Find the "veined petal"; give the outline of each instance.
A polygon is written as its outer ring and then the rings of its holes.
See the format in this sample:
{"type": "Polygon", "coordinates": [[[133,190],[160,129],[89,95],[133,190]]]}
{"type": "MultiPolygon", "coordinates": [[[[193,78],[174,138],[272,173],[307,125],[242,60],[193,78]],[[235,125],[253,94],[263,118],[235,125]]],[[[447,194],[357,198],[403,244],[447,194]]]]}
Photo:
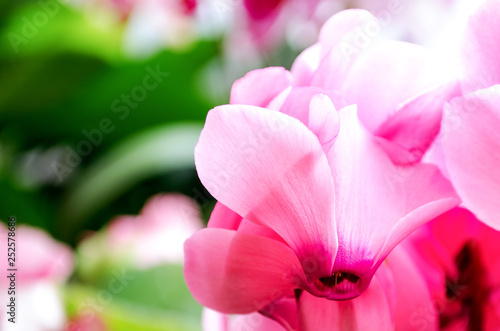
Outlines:
{"type": "Polygon", "coordinates": [[[335,256],[337,243],[336,238],[334,212],[334,188],[328,162],[317,137],[298,120],[278,112],[251,106],[239,106],[231,105],[218,107],[208,113],[207,120],[195,150],[195,161],[199,176],[204,185],[215,198],[246,219],[269,227],[282,237],[295,252],[303,264],[309,279],[331,275],[331,267],[335,256]]]}
{"type": "Polygon", "coordinates": [[[472,211],[481,221],[494,228],[500,230],[500,132],[500,85],[496,85],[490,88],[481,90],[462,97],[453,99],[446,109],[443,120],[443,146],[447,166],[451,180],[466,207],[472,211]]]}
{"type": "Polygon", "coordinates": [[[400,167],[398,173],[400,177],[394,180],[400,181],[404,187],[407,194],[404,216],[396,223],[388,236],[383,248],[377,260],[382,261],[390,252],[393,248],[420,226],[447,211],[457,206],[461,202],[450,182],[441,174],[436,166],[424,164],[419,164],[411,167],[400,167]]]}
{"type": "Polygon", "coordinates": [[[272,239],[223,229],[202,229],[185,242],[185,260],[184,273],[187,285],[195,299],[201,304],[209,308],[225,313],[235,313],[242,314],[257,311],[267,306],[274,300],[284,295],[290,295],[295,287],[299,286],[304,277],[301,265],[294,252],[285,245],[272,239]]]}
{"type": "Polygon", "coordinates": [[[339,246],[333,272],[350,273],[360,278],[359,293],[366,289],[373,274],[372,265],[386,238],[403,213],[406,198],[404,188],[400,185],[394,185],[389,179],[398,171],[382,149],[358,121],[354,107],[347,107],[340,110],[340,130],[336,141],[328,155],[330,166],[335,180],[336,216],[339,246]]]}
{"type": "Polygon", "coordinates": [[[464,71],[463,86],[466,93],[479,89],[486,88],[496,84],[500,84],[500,21],[497,16],[500,11],[500,2],[493,0],[488,0],[478,8],[477,12],[471,16],[463,43],[463,63],[462,67],[464,71]]]}
{"type": "Polygon", "coordinates": [[[237,230],[240,225],[242,221],[242,217],[221,203],[217,202],[211,214],[209,221],[207,225],[208,228],[220,228],[233,230],[237,230]]]}
{"type": "Polygon", "coordinates": [[[292,85],[293,79],[291,73],[284,68],[280,67],[269,67],[267,68],[254,70],[248,73],[234,83],[231,90],[230,103],[233,104],[243,104],[264,107],[268,105],[271,100],[288,87],[292,85]]]}
{"type": "Polygon", "coordinates": [[[358,57],[371,42],[373,38],[366,36],[367,29],[380,27],[376,18],[368,11],[356,9],[351,9],[340,12],[332,17],[324,24],[319,37],[319,44],[321,45],[319,65],[310,79],[310,85],[326,88],[333,90],[340,91],[343,83],[352,65],[358,57]]]}
{"type": "Polygon", "coordinates": [[[391,115],[375,130],[374,134],[389,141],[389,142],[402,147],[406,153],[390,153],[395,150],[386,150],[395,164],[410,164],[419,161],[433,142],[439,132],[440,128],[444,104],[451,98],[459,95],[459,87],[457,82],[453,81],[432,89],[413,98],[402,105],[391,115]]]}
{"type": "Polygon", "coordinates": [[[435,58],[430,51],[419,45],[395,41],[377,41],[361,53],[350,69],[348,74],[342,84],[341,93],[349,103],[358,105],[358,115],[362,123],[367,127],[370,132],[375,132],[380,125],[403,103],[413,97],[425,91],[446,81],[440,74],[439,66],[435,62],[435,58]]]}

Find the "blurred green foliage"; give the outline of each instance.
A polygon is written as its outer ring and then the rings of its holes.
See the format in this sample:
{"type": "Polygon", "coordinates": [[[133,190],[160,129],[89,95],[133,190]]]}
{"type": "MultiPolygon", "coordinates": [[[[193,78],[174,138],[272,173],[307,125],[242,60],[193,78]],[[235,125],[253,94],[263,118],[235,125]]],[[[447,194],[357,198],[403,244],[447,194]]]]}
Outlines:
{"type": "MultiPolygon", "coordinates": [[[[14,215],[20,224],[28,224],[45,229],[54,237],[75,247],[89,231],[102,229],[114,216],[138,213],[147,199],[158,192],[180,192],[195,198],[201,206],[206,218],[215,204],[198,179],[194,168],[193,150],[208,110],[215,106],[200,83],[200,73],[210,60],[220,55],[220,42],[200,40],[184,50],[164,50],[148,58],[136,59],[128,57],[122,50],[123,24],[96,24],[87,14],[56,1],[49,11],[38,1],[0,1],[0,213],[2,220],[14,215]]],[[[181,266],[167,265],[146,270],[132,270],[135,280],[114,298],[100,316],[111,330],[199,330],[201,308],[190,295],[184,282],[181,266]]],[[[75,314],[83,302],[107,287],[111,269],[102,268],[92,277],[86,277],[80,257],[77,269],[65,291],[69,315],[75,314]]]]}
{"type": "Polygon", "coordinates": [[[200,41],[182,51],[165,50],[143,60],[128,58],[122,51],[122,25],[97,25],[89,19],[88,15],[55,1],[52,15],[37,1],[1,2],[0,61],[0,170],[1,216],[16,215],[20,223],[26,223],[42,227],[61,240],[74,244],[82,230],[99,229],[113,215],[138,212],[148,197],[158,192],[179,191],[193,196],[193,189],[203,190],[195,175],[191,154],[196,133],[192,133],[188,141],[166,142],[177,147],[175,152],[163,151],[160,142],[147,141],[148,137],[153,140],[165,130],[187,122],[201,126],[208,110],[215,106],[199,86],[199,73],[208,61],[219,54],[217,41],[200,41]],[[42,171],[49,180],[30,183],[27,179],[26,158],[34,153],[40,157],[53,149],[60,151],[60,157],[42,169],[32,166],[28,171],[42,171]],[[141,143],[157,149],[134,155],[122,142],[143,136],[141,143]],[[171,183],[163,179],[178,171],[183,171],[184,182],[171,183]],[[72,150],[78,154],[76,166],[65,167],[72,150]],[[77,192],[92,175],[99,177],[81,193],[77,192]],[[38,14],[43,11],[48,19],[44,25],[38,14]],[[108,126],[108,131],[101,130],[103,119],[108,126]],[[89,204],[88,200],[101,201],[100,205],[89,204]],[[131,160],[140,158],[141,167],[131,160]],[[155,87],[144,90],[144,84],[155,87]]]}

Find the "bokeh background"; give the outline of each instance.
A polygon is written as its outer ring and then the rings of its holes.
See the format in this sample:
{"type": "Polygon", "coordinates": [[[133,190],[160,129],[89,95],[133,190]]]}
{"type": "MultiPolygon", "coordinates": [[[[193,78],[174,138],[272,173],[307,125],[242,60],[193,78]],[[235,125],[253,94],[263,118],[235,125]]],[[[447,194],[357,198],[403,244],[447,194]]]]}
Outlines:
{"type": "Polygon", "coordinates": [[[206,224],[215,202],[197,178],[193,158],[193,150],[207,113],[215,105],[228,103],[231,83],[251,69],[274,65],[289,67],[299,52],[314,42],[322,22],[340,9],[363,6],[377,13],[389,13],[389,21],[382,34],[443,49],[453,40],[454,25],[470,12],[471,1],[408,1],[404,2],[320,1],[304,7],[305,0],[269,1],[262,12],[239,0],[142,0],[24,0],[12,1],[2,0],[0,7],[0,218],[5,224],[12,215],[17,219],[17,239],[24,250],[18,254],[19,268],[30,269],[31,258],[53,262],[64,271],[34,276],[20,285],[26,287],[24,303],[33,302],[30,312],[38,324],[16,330],[200,330],[201,308],[191,297],[183,281],[178,239],[206,224]],[[33,285],[48,281],[53,301],[44,301],[45,293],[33,285]],[[46,241],[56,241],[64,245],[50,248],[43,244],[33,244],[42,237],[46,241]],[[142,207],[156,195],[156,204],[147,211],[142,207]],[[39,229],[32,236],[22,234],[28,230],[39,229]],[[56,258],[61,251],[70,252],[63,257],[56,258]]]}

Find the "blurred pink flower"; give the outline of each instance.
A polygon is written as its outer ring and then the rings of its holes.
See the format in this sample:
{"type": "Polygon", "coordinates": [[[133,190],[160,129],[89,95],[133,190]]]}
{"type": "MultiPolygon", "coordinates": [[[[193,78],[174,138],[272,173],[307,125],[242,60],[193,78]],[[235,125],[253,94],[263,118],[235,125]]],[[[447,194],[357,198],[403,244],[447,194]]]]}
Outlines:
{"type": "Polygon", "coordinates": [[[431,221],[412,235],[404,242],[405,246],[412,250],[412,256],[421,271],[426,277],[439,313],[429,318],[428,314],[422,314],[414,316],[414,322],[419,325],[427,323],[431,320],[439,320],[442,330],[480,330],[491,331],[500,329],[500,258],[497,249],[500,238],[500,232],[493,229],[483,224],[468,210],[461,208],[456,208],[431,221]]]}
{"type": "Polygon", "coordinates": [[[183,264],[183,242],[195,232],[203,227],[200,212],[196,202],[185,196],[178,194],[159,194],[149,199],[138,216],[121,216],[112,221],[107,228],[107,247],[111,255],[124,256],[136,267],[147,268],[164,263],[174,263],[183,264]]]}
{"type": "Polygon", "coordinates": [[[89,320],[88,316],[83,315],[77,316],[70,320],[66,326],[65,331],[107,331],[109,330],[106,326],[104,322],[101,320],[97,314],[95,314],[89,320]]]}
{"type": "MultiPolygon", "coordinates": [[[[60,288],[71,274],[74,263],[72,250],[67,245],[57,242],[44,231],[30,226],[18,225],[15,231],[15,244],[16,251],[15,272],[15,294],[17,309],[16,324],[8,322],[5,312],[5,308],[1,307],[3,317],[0,329],[5,331],[13,330],[47,331],[62,330],[65,323],[66,316],[60,288]]],[[[9,231],[2,223],[0,229],[1,246],[7,251],[7,235],[9,231]]],[[[1,280],[2,288],[7,289],[11,280],[4,276],[1,280]]],[[[8,302],[7,290],[2,294],[3,302],[8,302]]],[[[5,265],[5,270],[13,267],[5,265]]],[[[6,258],[4,263],[8,262],[6,258]]]]}
{"type": "Polygon", "coordinates": [[[449,176],[458,193],[463,200],[464,206],[471,210],[481,221],[498,230],[500,229],[500,171],[498,166],[500,162],[500,134],[498,130],[500,123],[500,1],[491,0],[485,2],[470,19],[463,44],[463,56],[462,63],[463,75],[461,84],[464,95],[451,101],[447,106],[443,121],[443,127],[441,140],[443,157],[438,162],[449,176]]]}

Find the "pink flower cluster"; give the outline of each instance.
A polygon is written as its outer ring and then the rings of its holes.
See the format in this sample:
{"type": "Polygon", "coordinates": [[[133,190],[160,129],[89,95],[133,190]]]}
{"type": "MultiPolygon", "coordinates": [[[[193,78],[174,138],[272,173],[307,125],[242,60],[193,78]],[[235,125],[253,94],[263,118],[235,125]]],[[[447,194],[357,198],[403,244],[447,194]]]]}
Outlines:
{"type": "Polygon", "coordinates": [[[409,43],[376,39],[378,23],[374,16],[364,10],[349,10],[338,13],[326,22],[320,33],[318,42],[306,50],[297,58],[290,71],[275,67],[252,71],[233,85],[230,104],[210,110],[195,152],[195,162],[201,182],[218,201],[206,229],[199,230],[185,244],[185,279],[193,295],[207,310],[204,318],[206,330],[239,330],[243,322],[248,330],[498,330],[500,326],[500,261],[497,254],[500,225],[500,37],[500,1],[489,0],[471,17],[460,54],[461,75],[450,75],[436,55],[423,47],[409,43]],[[231,317],[224,314],[249,314],[231,317]]]}

